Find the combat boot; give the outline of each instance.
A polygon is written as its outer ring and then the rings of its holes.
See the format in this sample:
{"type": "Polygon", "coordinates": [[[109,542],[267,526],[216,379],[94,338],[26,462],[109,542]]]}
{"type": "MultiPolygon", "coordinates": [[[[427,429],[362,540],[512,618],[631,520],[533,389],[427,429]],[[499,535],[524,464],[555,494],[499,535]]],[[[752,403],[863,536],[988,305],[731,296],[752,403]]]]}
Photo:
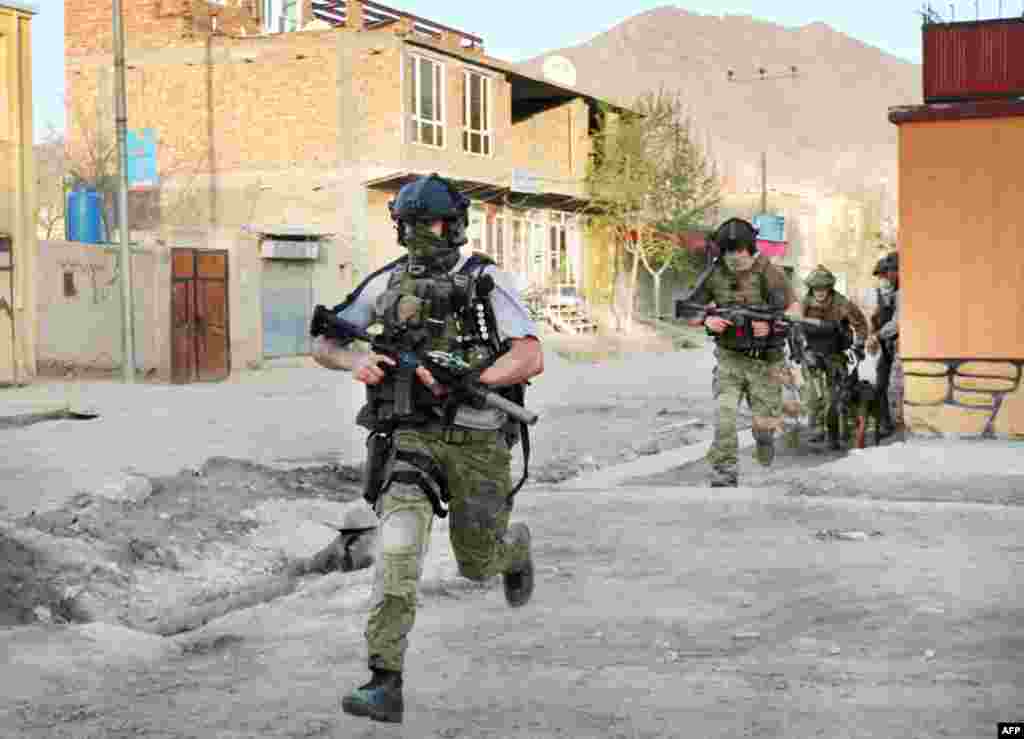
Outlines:
{"type": "Polygon", "coordinates": [[[770,430],[759,430],[755,429],[752,432],[756,443],[754,452],[754,456],[761,465],[767,467],[771,465],[775,457],[774,432],[770,430]]]}
{"type": "Polygon", "coordinates": [[[738,475],[735,468],[722,468],[712,467],[712,473],[709,482],[711,488],[732,487],[738,487],[738,475]]]}
{"type": "Polygon", "coordinates": [[[367,717],[379,722],[401,723],[403,719],[404,704],[402,690],[402,673],[393,671],[373,669],[373,674],[370,681],[356,689],[342,700],[342,707],[344,712],[354,716],[367,717]]]}
{"type": "Polygon", "coordinates": [[[506,540],[508,544],[515,546],[525,546],[526,552],[525,558],[514,562],[502,575],[505,597],[509,606],[516,607],[524,605],[531,599],[534,585],[534,571],[530,549],[531,538],[529,529],[525,523],[514,523],[509,528],[506,540]]]}

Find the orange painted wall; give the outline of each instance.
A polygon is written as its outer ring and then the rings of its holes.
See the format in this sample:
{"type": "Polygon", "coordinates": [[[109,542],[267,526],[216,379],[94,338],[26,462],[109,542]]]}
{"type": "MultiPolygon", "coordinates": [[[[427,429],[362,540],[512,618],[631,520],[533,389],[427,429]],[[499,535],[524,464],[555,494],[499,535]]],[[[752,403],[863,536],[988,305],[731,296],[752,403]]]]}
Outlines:
{"type": "Polygon", "coordinates": [[[905,123],[899,126],[900,257],[902,295],[900,349],[904,358],[1024,358],[1024,117],[977,120],[905,123]]]}

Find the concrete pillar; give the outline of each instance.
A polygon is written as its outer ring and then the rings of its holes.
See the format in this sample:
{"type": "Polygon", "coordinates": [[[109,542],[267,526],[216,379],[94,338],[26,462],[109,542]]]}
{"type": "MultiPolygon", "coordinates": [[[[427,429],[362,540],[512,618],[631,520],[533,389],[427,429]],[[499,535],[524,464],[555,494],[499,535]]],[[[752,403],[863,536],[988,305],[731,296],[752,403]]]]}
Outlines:
{"type": "Polygon", "coordinates": [[[346,28],[355,31],[362,31],[364,28],[365,20],[362,0],[346,0],[346,28]]]}

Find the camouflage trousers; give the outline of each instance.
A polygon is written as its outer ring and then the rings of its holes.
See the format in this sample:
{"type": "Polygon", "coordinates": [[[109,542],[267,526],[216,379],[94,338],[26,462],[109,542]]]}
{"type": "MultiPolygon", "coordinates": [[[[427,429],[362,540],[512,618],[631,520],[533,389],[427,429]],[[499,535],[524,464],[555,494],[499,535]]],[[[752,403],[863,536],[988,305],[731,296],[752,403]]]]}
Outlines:
{"type": "Polygon", "coordinates": [[[807,413],[809,426],[821,429],[824,428],[826,413],[832,401],[833,389],[830,382],[830,375],[834,372],[841,372],[846,368],[847,360],[845,355],[834,355],[823,358],[827,369],[805,369],[805,383],[803,387],[804,403],[807,413]]]}
{"type": "MultiPolygon", "coordinates": [[[[510,453],[500,432],[467,431],[460,444],[446,439],[441,429],[406,429],[395,432],[394,449],[432,459],[446,477],[449,494],[450,540],[461,575],[474,581],[483,581],[506,570],[510,564],[525,558],[526,552],[504,542],[511,511],[507,498],[510,488],[510,453]]],[[[370,668],[401,671],[416,613],[418,583],[421,576],[434,514],[429,498],[418,486],[395,481],[378,500],[376,509],[380,519],[380,549],[375,571],[371,609],[366,629],[370,668]]],[[[394,470],[413,468],[397,459],[394,470]]]]}
{"type": "Polygon", "coordinates": [[[759,360],[731,350],[716,348],[717,363],[713,377],[713,394],[717,403],[715,434],[707,459],[712,468],[712,481],[734,484],[738,479],[738,447],[737,414],[739,404],[745,396],[753,414],[754,435],[769,440],[782,425],[782,388],[786,368],[783,359],[772,361],[759,360]]]}
{"type": "Polygon", "coordinates": [[[892,422],[897,426],[904,426],[904,377],[902,360],[897,353],[893,360],[889,381],[888,394],[888,401],[892,422]]]}

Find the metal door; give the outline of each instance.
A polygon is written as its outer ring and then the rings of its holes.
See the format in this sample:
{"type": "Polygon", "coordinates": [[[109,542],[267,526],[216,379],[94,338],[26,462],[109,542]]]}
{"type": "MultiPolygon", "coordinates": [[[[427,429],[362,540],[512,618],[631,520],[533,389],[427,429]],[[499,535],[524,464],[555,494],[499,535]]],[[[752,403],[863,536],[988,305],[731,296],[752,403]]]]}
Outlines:
{"type": "Polygon", "coordinates": [[[309,333],[309,325],[313,304],[313,292],[312,287],[313,265],[309,261],[265,260],[263,264],[262,283],[263,351],[265,357],[278,357],[310,354],[312,349],[309,333]]]}
{"type": "Polygon", "coordinates": [[[172,381],[178,383],[221,380],[229,376],[231,367],[230,352],[228,300],[228,257],[226,251],[203,251],[191,249],[173,249],[172,254],[172,381]]]}

